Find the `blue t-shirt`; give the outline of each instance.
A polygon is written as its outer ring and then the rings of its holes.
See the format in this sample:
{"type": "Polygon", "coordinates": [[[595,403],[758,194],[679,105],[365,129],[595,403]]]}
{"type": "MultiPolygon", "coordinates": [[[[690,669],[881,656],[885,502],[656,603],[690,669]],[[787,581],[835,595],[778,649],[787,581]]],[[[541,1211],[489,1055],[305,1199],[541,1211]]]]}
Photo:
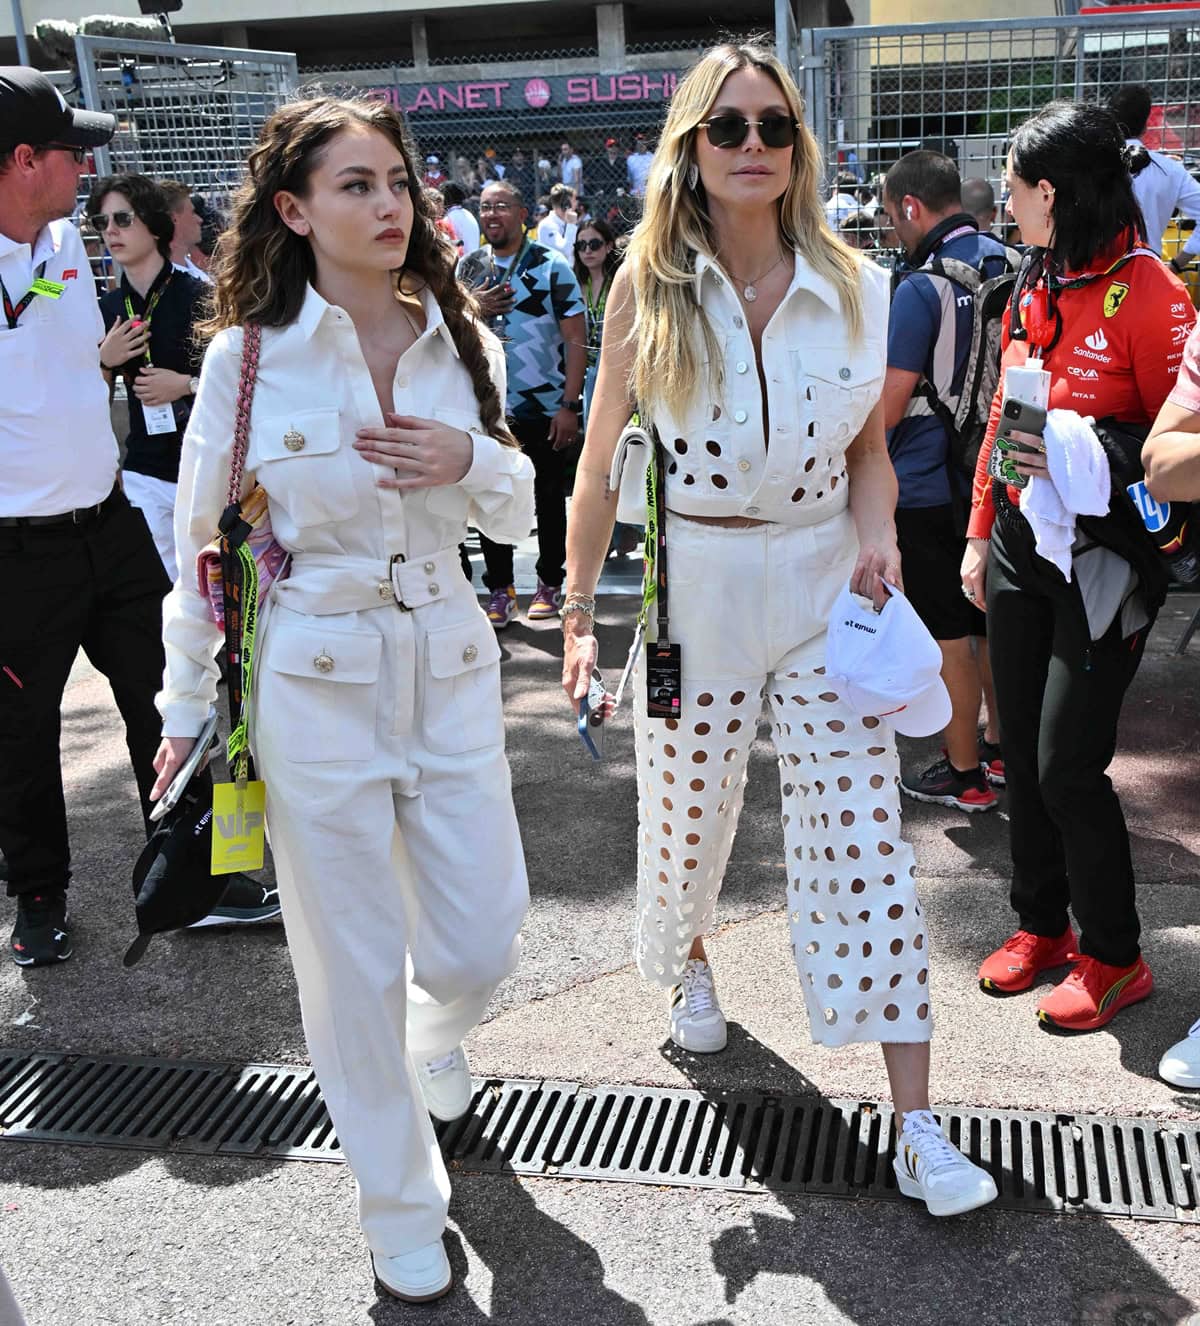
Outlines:
{"type": "Polygon", "coordinates": [[[564,344],[559,326],[561,319],[586,313],[580,287],[571,266],[560,253],[532,241],[509,261],[494,260],[488,247],[464,258],[459,268],[459,277],[472,287],[491,280],[494,265],[513,286],[514,304],[498,330],[504,345],[507,373],[507,416],[516,419],[553,417],[562,405],[565,376],[564,344]]]}
{"type": "MultiPolygon", "coordinates": [[[[949,504],[951,500],[947,431],[935,415],[904,418],[888,433],[888,447],[899,484],[899,508],[918,508],[949,504]]],[[[887,366],[928,375],[941,321],[941,307],[935,283],[916,271],[902,279],[894,294],[890,311],[887,366]]],[[[978,232],[945,242],[935,252],[934,257],[956,259],[977,268],[989,257],[999,260],[984,267],[985,278],[1000,274],[1006,269],[1003,244],[991,237],[978,232]]],[[[959,391],[965,376],[974,312],[971,302],[956,304],[958,322],[953,390],[959,391]]],[[[971,482],[963,476],[958,496],[968,496],[971,482]]]]}

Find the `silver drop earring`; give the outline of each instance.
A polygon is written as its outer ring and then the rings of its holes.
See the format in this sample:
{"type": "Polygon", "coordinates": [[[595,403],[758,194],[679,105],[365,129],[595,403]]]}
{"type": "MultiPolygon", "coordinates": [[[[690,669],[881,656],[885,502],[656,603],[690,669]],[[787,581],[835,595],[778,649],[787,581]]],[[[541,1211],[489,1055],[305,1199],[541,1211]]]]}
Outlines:
{"type": "Polygon", "coordinates": [[[697,185],[699,177],[699,172],[698,165],[693,161],[687,170],[687,179],[688,187],[694,190],[697,185]]]}

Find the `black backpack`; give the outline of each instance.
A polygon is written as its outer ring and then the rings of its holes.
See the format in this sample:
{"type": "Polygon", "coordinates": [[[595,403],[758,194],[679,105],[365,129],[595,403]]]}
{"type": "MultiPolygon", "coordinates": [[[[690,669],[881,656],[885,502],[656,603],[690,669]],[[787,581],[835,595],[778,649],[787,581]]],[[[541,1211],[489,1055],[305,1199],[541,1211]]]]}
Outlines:
{"type": "Polygon", "coordinates": [[[1000,254],[988,255],[977,268],[958,259],[931,257],[914,272],[931,279],[939,295],[942,317],[932,356],[932,379],[923,374],[904,417],[931,413],[941,421],[949,437],[948,468],[973,481],[978,456],[986,432],[991,406],[999,383],[1002,330],[1022,257],[1015,249],[1004,248],[1005,270],[988,278],[983,272],[999,260],[1000,254]],[[958,349],[957,304],[967,298],[973,305],[970,347],[961,392],[953,392],[958,349]]]}

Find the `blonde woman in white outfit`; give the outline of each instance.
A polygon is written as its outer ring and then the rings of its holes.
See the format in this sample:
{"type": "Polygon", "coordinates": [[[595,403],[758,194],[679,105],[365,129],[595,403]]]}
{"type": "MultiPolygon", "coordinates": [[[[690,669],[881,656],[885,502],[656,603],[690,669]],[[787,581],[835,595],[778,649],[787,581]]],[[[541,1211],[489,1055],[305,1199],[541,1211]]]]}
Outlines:
{"type": "Polygon", "coordinates": [[[218,260],[212,339],[183,449],[176,528],[182,573],[165,607],[166,675],[157,796],[190,748],[215,695],[217,634],[188,569],[213,532],[225,501],[244,323],[264,326],[244,485],[257,480],[267,492],[274,534],[294,556],[290,577],[274,585],[256,667],[252,748],[267,789],[267,819],[310,1053],[340,1142],[359,1184],[361,1221],[383,1289],[411,1301],[437,1297],[451,1286],[442,1239],[450,1188],[426,1110],[451,1119],[470,1104],[470,1078],[460,1044],[517,960],[528,887],[505,758],[497,643],[458,562],[467,519],[501,541],[525,537],[533,517],[532,469],[503,423],[504,356],[495,338],[476,321],[423,199],[416,157],[397,113],[381,102],[319,99],[288,105],[267,122],[218,260]]]}
{"type": "Polygon", "coordinates": [[[753,46],[719,46],[706,54],[677,88],[649,178],[644,212],[610,296],[605,341],[570,521],[567,586],[584,608],[564,608],[564,686],[575,705],[585,693],[597,650],[588,611],[616,510],[606,482],[616,443],[636,400],[658,429],[664,456],[671,639],[682,651],[682,716],[678,721],[646,718],[644,660],[634,692],[640,812],[637,962],[646,979],[671,988],[671,1036],[686,1050],[724,1049],[725,1029],[704,947],[741,808],[747,760],[764,697],[770,704],[781,773],[792,943],[815,1037],[824,1044],[882,1041],[901,1133],[896,1170],[901,1188],[938,1215],[956,1214],[993,1200],[996,1185],[950,1146],[929,1109],[929,1003],[926,932],[915,892],[913,854],[901,837],[894,734],[882,720],[858,718],[824,677],[825,628],[834,598],[845,582],[883,606],[882,578],[898,584],[900,563],[893,520],[896,492],[879,402],[885,364],[888,288],[886,275],[828,232],[818,192],[819,158],[794,84],[773,54],[753,46]]]}

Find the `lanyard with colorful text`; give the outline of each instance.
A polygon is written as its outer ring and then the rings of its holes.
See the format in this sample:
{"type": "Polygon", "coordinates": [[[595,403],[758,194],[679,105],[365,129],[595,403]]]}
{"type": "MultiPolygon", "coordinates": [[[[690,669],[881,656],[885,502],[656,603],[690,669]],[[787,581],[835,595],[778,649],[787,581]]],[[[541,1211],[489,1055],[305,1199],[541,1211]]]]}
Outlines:
{"type": "Polygon", "coordinates": [[[53,282],[45,282],[44,277],[47,264],[44,260],[36,270],[34,282],[18,303],[14,306],[1,278],[0,281],[0,295],[8,327],[11,331],[17,328],[20,317],[38,294],[46,294],[56,298],[62,293],[62,287],[53,282]]]}
{"type": "MultiPolygon", "coordinates": [[[[149,335],[153,314],[171,278],[168,276],[166,280],[154,293],[147,302],[145,310],[141,320],[149,335]]],[[[124,297],[124,304],[128,320],[132,321],[136,315],[127,292],[124,297]]],[[[146,364],[152,365],[152,361],[148,335],[144,358],[146,364]]]]}

